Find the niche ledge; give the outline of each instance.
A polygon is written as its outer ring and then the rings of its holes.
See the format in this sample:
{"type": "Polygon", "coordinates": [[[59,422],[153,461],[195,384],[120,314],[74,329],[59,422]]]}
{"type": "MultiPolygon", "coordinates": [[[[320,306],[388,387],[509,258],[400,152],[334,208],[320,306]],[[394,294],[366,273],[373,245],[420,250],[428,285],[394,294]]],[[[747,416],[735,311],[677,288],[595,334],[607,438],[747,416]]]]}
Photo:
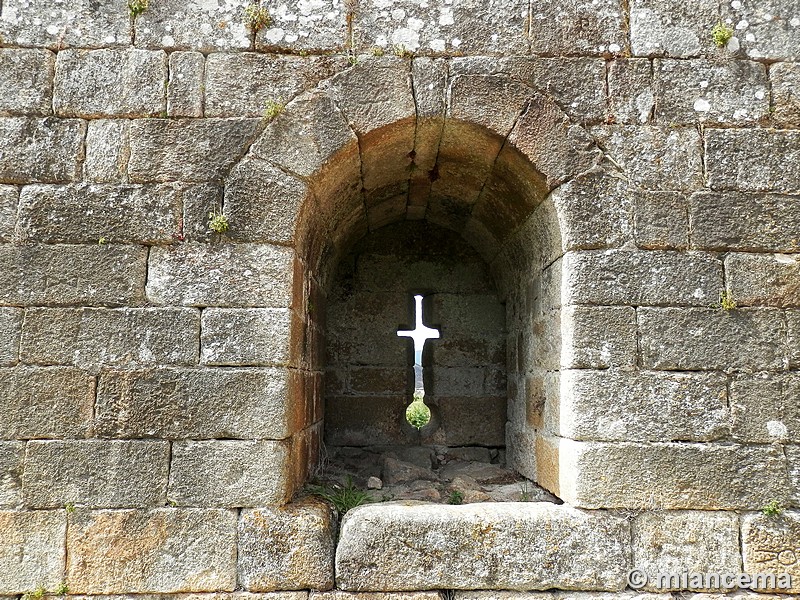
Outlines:
{"type": "Polygon", "coordinates": [[[454,506],[422,504],[415,501],[362,506],[348,512],[343,521],[336,553],[336,580],[338,589],[350,591],[407,591],[440,589],[531,590],[561,589],[618,591],[625,588],[630,558],[630,526],[626,520],[601,511],[589,511],[548,503],[486,503],[454,506]]]}

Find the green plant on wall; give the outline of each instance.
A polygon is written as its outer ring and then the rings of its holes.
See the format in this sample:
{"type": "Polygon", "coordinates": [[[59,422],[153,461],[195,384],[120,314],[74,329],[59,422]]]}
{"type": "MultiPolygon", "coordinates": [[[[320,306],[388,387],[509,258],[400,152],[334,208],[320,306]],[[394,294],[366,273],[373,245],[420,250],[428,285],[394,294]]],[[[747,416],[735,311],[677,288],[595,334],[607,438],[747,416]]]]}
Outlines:
{"type": "Polygon", "coordinates": [[[321,498],[331,503],[336,509],[340,515],[343,515],[353,508],[367,503],[374,502],[372,496],[367,492],[355,486],[353,482],[352,477],[348,476],[344,485],[337,484],[327,485],[312,485],[307,487],[308,492],[321,498]]]}
{"type": "Polygon", "coordinates": [[[264,28],[269,27],[272,21],[271,17],[267,8],[254,3],[247,6],[244,10],[244,22],[247,27],[255,33],[264,28]]]}
{"type": "Polygon", "coordinates": [[[217,234],[221,234],[229,230],[229,224],[227,216],[217,209],[215,208],[213,211],[208,213],[209,220],[208,224],[209,230],[217,234]]]}
{"type": "Polygon", "coordinates": [[[463,493],[458,490],[453,490],[450,494],[448,498],[448,504],[455,505],[459,505],[463,503],[464,498],[463,493]]]}
{"type": "Polygon", "coordinates": [[[721,290],[719,296],[719,301],[715,307],[727,311],[735,309],[737,306],[736,302],[730,292],[726,290],[721,290]]]}
{"type": "Polygon", "coordinates": [[[712,39],[717,47],[725,47],[727,44],[733,36],[734,30],[720,21],[713,28],[711,34],[712,39]]]}
{"type": "Polygon", "coordinates": [[[23,594],[22,600],[41,600],[44,596],[46,592],[43,586],[39,586],[34,590],[28,591],[23,594]]]}
{"type": "Polygon", "coordinates": [[[129,11],[131,16],[135,17],[141,14],[149,8],[149,0],[129,0],[128,5],[129,11]]]}
{"type": "Polygon", "coordinates": [[[265,107],[263,115],[263,119],[266,121],[270,121],[282,113],[286,105],[280,103],[273,100],[267,100],[265,103],[265,107]]]}
{"type": "Polygon", "coordinates": [[[778,516],[782,514],[784,510],[782,506],[777,499],[773,499],[763,506],[761,510],[764,515],[770,517],[774,517],[778,516]]]}

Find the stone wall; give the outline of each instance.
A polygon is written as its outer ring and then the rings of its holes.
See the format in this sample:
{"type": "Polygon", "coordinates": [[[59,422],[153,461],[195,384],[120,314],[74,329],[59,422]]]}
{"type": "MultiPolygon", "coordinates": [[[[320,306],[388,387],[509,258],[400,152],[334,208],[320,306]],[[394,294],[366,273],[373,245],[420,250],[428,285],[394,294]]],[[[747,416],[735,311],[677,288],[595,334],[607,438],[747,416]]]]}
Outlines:
{"type": "Polygon", "coordinates": [[[362,239],[348,256],[342,260],[327,304],[325,442],[337,446],[424,445],[505,447],[506,400],[505,361],[505,310],[498,300],[490,271],[479,255],[454,232],[422,221],[410,221],[384,227],[362,239]],[[423,355],[426,404],[432,412],[430,425],[418,432],[405,420],[405,410],[414,392],[413,343],[396,335],[397,328],[414,329],[414,304],[410,292],[424,293],[424,322],[439,329],[442,338],[427,342],[423,355]]]}
{"type": "Polygon", "coordinates": [[[627,571],[790,573],[800,594],[800,262],[799,8],[788,0],[672,3],[661,0],[458,1],[351,0],[264,1],[273,22],[256,33],[244,25],[245,1],[155,0],[134,16],[125,0],[1,0],[0,5],[0,454],[0,597],[68,591],[70,595],[299,600],[518,600],[718,598],[681,583],[636,594],[626,580],[627,571]],[[317,463],[323,432],[335,419],[325,409],[326,344],[349,342],[335,329],[337,272],[364,238],[387,244],[389,227],[445,227],[479,256],[505,311],[505,444],[511,466],[566,501],[448,506],[393,504],[357,508],[339,522],[331,506],[298,493],[317,463]],[[730,25],[733,36],[722,48],[713,44],[711,30],[719,22],[730,25]],[[227,215],[228,232],[209,231],[209,212],[227,215]]]}

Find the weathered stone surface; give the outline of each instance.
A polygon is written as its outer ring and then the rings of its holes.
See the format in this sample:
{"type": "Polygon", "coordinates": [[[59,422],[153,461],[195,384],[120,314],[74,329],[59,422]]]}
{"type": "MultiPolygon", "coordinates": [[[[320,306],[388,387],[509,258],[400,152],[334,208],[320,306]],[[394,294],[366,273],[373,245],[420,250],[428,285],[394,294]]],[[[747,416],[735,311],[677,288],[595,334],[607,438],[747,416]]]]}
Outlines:
{"type": "MultiPolygon", "coordinates": [[[[560,234],[562,247],[565,251],[579,249],[590,249],[620,246],[631,237],[633,226],[633,212],[631,191],[625,183],[598,170],[593,170],[567,182],[552,194],[551,198],[559,215],[566,217],[561,220],[560,234]]],[[[581,167],[587,167],[590,163],[586,161],[581,167]]],[[[541,164],[537,162],[537,168],[542,169],[541,164]]]]}
{"type": "Polygon", "coordinates": [[[500,484],[508,482],[510,478],[510,474],[508,470],[500,466],[477,461],[470,461],[452,460],[440,469],[439,475],[443,480],[451,482],[455,488],[460,480],[474,481],[478,484],[500,484]]]}
{"type": "Polygon", "coordinates": [[[633,367],[636,361],[637,346],[635,310],[631,307],[592,307],[578,306],[566,308],[561,317],[563,337],[561,355],[561,366],[568,368],[590,368],[633,367]]]}
{"type": "MultiPolygon", "coordinates": [[[[18,49],[2,48],[0,52],[0,71],[3,75],[0,85],[0,115],[26,114],[31,115],[47,115],[52,113],[52,83],[55,59],[54,54],[46,50],[32,49],[18,49]]],[[[4,28],[0,18],[0,32],[4,28]]]]}
{"type": "Polygon", "coordinates": [[[798,48],[800,44],[800,25],[797,20],[800,16],[795,5],[787,5],[778,0],[766,0],[754,5],[743,2],[721,4],[723,19],[734,29],[741,48],[748,57],[755,59],[786,60],[796,60],[800,55],[798,48]]]}
{"type": "Polygon", "coordinates": [[[3,400],[4,417],[0,422],[0,439],[26,439],[44,437],[85,437],[91,432],[95,389],[95,379],[76,369],[68,368],[36,368],[19,367],[0,369],[0,396],[3,400]]]}
{"type": "Polygon", "coordinates": [[[240,366],[249,365],[286,365],[289,361],[289,341],[291,314],[288,309],[220,309],[210,308],[203,311],[202,320],[201,352],[200,359],[203,364],[240,366]]]}
{"type": "Polygon", "coordinates": [[[800,366],[800,311],[796,310],[786,310],[788,351],[789,357],[789,369],[798,369],[800,366]]]}
{"type": "Polygon", "coordinates": [[[0,278],[0,304],[31,305],[68,305],[73,304],[104,305],[138,305],[144,300],[144,290],[147,250],[143,247],[112,245],[95,246],[87,245],[17,246],[0,245],[0,261],[5,266],[0,278]]]}
{"type": "Polygon", "coordinates": [[[621,53],[628,50],[625,32],[625,9],[623,4],[617,0],[601,0],[595,3],[583,1],[573,3],[567,13],[563,4],[556,0],[548,0],[531,6],[529,32],[531,52],[536,54],[561,55],[605,55],[621,53]]]}
{"type": "Polygon", "coordinates": [[[398,57],[367,58],[362,62],[324,82],[322,87],[328,90],[360,138],[370,133],[381,134],[380,129],[401,120],[408,119],[416,114],[408,62],[399,58],[398,57]],[[370,102],[363,102],[362,98],[369,98],[370,102]]]}
{"type": "Polygon", "coordinates": [[[564,261],[565,292],[564,301],[571,304],[579,304],[682,305],[706,306],[717,298],[722,285],[722,263],[711,255],[703,253],[684,253],[655,251],[635,252],[623,250],[571,252],[566,254],[564,261]]]}
{"type": "Polygon", "coordinates": [[[303,181],[286,173],[264,161],[247,158],[234,167],[226,181],[225,192],[225,214],[229,216],[230,229],[227,236],[237,241],[260,242],[289,243],[293,241],[301,206],[310,196],[310,191],[303,181]]]}
{"type": "MultiPolygon", "coordinates": [[[[600,123],[606,120],[605,61],[599,58],[567,57],[560,56],[556,58],[504,57],[492,57],[468,56],[451,58],[448,62],[448,69],[451,79],[460,75],[496,75],[503,74],[527,84],[532,88],[552,97],[561,109],[576,123],[600,123]]],[[[422,91],[415,81],[415,97],[419,106],[422,91]]],[[[422,66],[421,59],[414,60],[422,66]]]]}
{"type": "MultiPolygon", "coordinates": [[[[308,600],[309,591],[291,591],[260,593],[253,593],[244,591],[224,592],[207,592],[181,593],[172,595],[177,599],[184,600],[308,600]]],[[[163,594],[156,593],[136,594],[106,594],[102,595],[86,594],[69,594],[75,600],[158,600],[163,594]]],[[[55,598],[54,595],[46,594],[46,598],[55,598]]]]}
{"type": "Polygon", "coordinates": [[[785,368],[786,360],[785,336],[786,326],[780,311],[773,309],[737,309],[729,311],[711,308],[670,308],[658,309],[640,308],[638,312],[640,339],[641,362],[647,368],[674,370],[742,370],[746,371],[777,370],[785,368]]]}
{"type": "Polygon", "coordinates": [[[292,418],[288,406],[286,374],[282,369],[158,369],[128,372],[112,371],[104,372],[100,378],[97,403],[97,433],[105,437],[132,437],[151,436],[178,439],[241,438],[283,439],[292,433],[292,418]]]}
{"type": "Polygon", "coordinates": [[[180,225],[184,198],[195,192],[193,188],[184,184],[138,185],[115,185],[93,184],[58,185],[26,185],[20,194],[17,233],[18,238],[24,241],[51,243],[96,243],[102,238],[104,243],[141,243],[154,244],[171,242],[180,225]]]}
{"type": "Polygon", "coordinates": [[[284,442],[257,441],[215,440],[178,442],[173,443],[168,496],[170,500],[180,506],[231,507],[251,507],[285,503],[291,491],[290,471],[288,446],[284,442]]]}
{"type": "Polygon", "coordinates": [[[653,81],[652,63],[646,59],[616,59],[608,64],[608,91],[609,115],[613,122],[621,124],[645,124],[651,121],[655,98],[652,87],[653,81]]]}
{"type": "Polygon", "coordinates": [[[68,555],[66,572],[71,594],[154,593],[195,592],[212,590],[232,591],[236,584],[236,512],[227,510],[180,509],[156,509],[151,511],[123,510],[77,511],[71,518],[67,539],[68,555]]]}
{"type": "Polygon", "coordinates": [[[487,391],[483,396],[459,397],[446,396],[439,399],[439,413],[441,417],[441,443],[452,446],[465,445],[503,446],[504,442],[503,428],[507,418],[507,411],[504,391],[491,393],[487,391]]]}
{"type": "Polygon", "coordinates": [[[730,191],[722,193],[699,192],[691,196],[689,204],[689,215],[692,225],[692,246],[700,249],[720,250],[796,252],[800,247],[800,238],[794,225],[800,217],[800,204],[796,197],[771,194],[747,194],[730,191]]]}
{"type": "Polygon", "coordinates": [[[562,400],[559,407],[545,407],[545,418],[552,423],[553,431],[564,437],[580,440],[635,441],[706,441],[727,437],[730,430],[727,404],[726,377],[716,374],[684,373],[664,373],[645,371],[615,371],[568,370],[561,373],[562,400]]]}
{"type": "Polygon", "coordinates": [[[19,188],[15,186],[5,185],[0,185],[0,242],[12,241],[16,220],[19,194],[19,188]]]}
{"type": "Polygon", "coordinates": [[[688,57],[711,53],[715,49],[710,33],[714,23],[719,22],[719,6],[715,0],[693,0],[679,4],[665,4],[657,0],[634,0],[630,6],[630,32],[632,53],[636,56],[657,56],[688,57]]]}
{"type": "Polygon", "coordinates": [[[786,511],[779,516],[770,517],[759,514],[750,514],[742,516],[742,544],[744,572],[751,573],[777,574],[786,573],[792,577],[793,588],[779,591],[800,593],[800,585],[797,580],[800,576],[800,563],[797,559],[797,541],[800,537],[800,511],[786,511]]]}
{"type": "MultiPolygon", "coordinates": [[[[312,591],[308,598],[311,600],[441,600],[442,596],[439,592],[430,591],[408,592],[346,592],[338,590],[334,590],[327,592],[318,592],[312,591]]],[[[460,592],[455,592],[457,598],[460,592]]],[[[536,600],[534,597],[530,600],[536,600]]]]}
{"type": "Polygon", "coordinates": [[[291,299],[292,285],[292,249],[267,245],[239,245],[225,244],[214,246],[191,244],[184,244],[176,247],[158,247],[152,249],[147,287],[147,295],[151,302],[158,304],[178,304],[186,306],[237,306],[288,307],[291,299]]]}
{"type": "Polygon", "coordinates": [[[785,446],[785,451],[787,458],[789,469],[789,476],[791,487],[791,500],[795,508],[800,508],[800,446],[785,446]]]}
{"type": "Polygon", "coordinates": [[[199,52],[183,52],[179,51],[169,54],[169,80],[167,90],[167,116],[172,117],[203,117],[205,56],[199,52]]]}
{"type": "Polygon", "coordinates": [[[19,355],[22,362],[27,364],[48,365],[66,365],[72,363],[77,340],[80,329],[82,309],[50,308],[34,308],[25,308],[25,318],[20,341],[19,355]]]}
{"type": "MultiPolygon", "coordinates": [[[[496,592],[475,591],[461,592],[456,590],[455,595],[456,600],[673,600],[673,596],[668,593],[661,594],[638,592],[582,592],[578,591],[572,592],[559,591],[546,593],[514,592],[506,592],[502,591],[496,592]]],[[[702,599],[694,596],[691,600],[725,600],[703,595],[702,599]]]]}
{"type": "Polygon", "coordinates": [[[317,83],[346,68],[349,64],[344,57],[333,57],[323,56],[305,57],[248,53],[215,53],[207,57],[205,69],[205,116],[210,117],[263,117],[268,101],[283,105],[302,92],[315,87],[317,83]]]}
{"type": "Polygon", "coordinates": [[[673,190],[682,191],[696,189],[703,186],[701,150],[701,140],[697,131],[693,128],[669,128],[650,126],[621,126],[594,127],[589,130],[601,146],[614,161],[619,164],[632,183],[649,190],[673,190]]]}
{"type": "MultiPolygon", "coordinates": [[[[336,516],[328,505],[318,500],[305,499],[280,508],[263,508],[243,511],[238,528],[239,538],[238,549],[239,553],[238,570],[240,581],[245,589],[256,592],[301,588],[309,588],[313,590],[328,590],[334,586],[334,559],[336,528],[336,516]]],[[[320,600],[327,595],[320,595],[320,600]]]]}
{"type": "Polygon", "coordinates": [[[800,307],[800,261],[791,255],[783,254],[769,254],[731,253],[726,256],[725,261],[728,288],[737,304],[744,305],[789,307],[800,307]]]}
{"type": "Polygon", "coordinates": [[[84,180],[101,183],[118,182],[124,182],[127,178],[127,165],[129,157],[129,122],[125,120],[107,119],[89,120],[86,138],[86,156],[84,164],[84,180]]]}
{"type": "Polygon", "coordinates": [[[736,444],[682,443],[584,442],[555,438],[539,441],[537,450],[538,482],[567,503],[588,508],[609,508],[721,510],[759,509],[772,498],[785,504],[789,494],[785,458],[780,448],[767,446],[747,446],[736,444]]]}
{"type": "Polygon", "coordinates": [[[0,308],[0,366],[11,366],[17,363],[19,358],[20,339],[22,324],[22,310],[15,308],[0,308]]]}
{"type": "Polygon", "coordinates": [[[169,443],[165,441],[134,441],[82,440],[78,441],[30,441],[27,446],[23,482],[23,496],[26,507],[37,509],[62,507],[69,503],[92,508],[144,507],[164,504],[169,464],[169,443]]]}
{"type": "Polygon", "coordinates": [[[385,457],[383,468],[383,477],[387,484],[391,485],[418,480],[436,480],[437,476],[432,472],[430,468],[426,468],[407,462],[389,457],[385,457]]]}
{"type": "Polygon", "coordinates": [[[800,163],[797,159],[800,154],[800,132],[763,129],[710,129],[705,132],[706,154],[706,164],[709,186],[716,190],[763,191],[794,193],[800,191],[800,163]]]}
{"type": "Polygon", "coordinates": [[[391,443],[406,444],[417,438],[415,430],[411,429],[405,420],[405,410],[409,402],[405,396],[387,394],[382,396],[357,397],[349,396],[326,396],[325,401],[325,417],[326,421],[325,440],[326,444],[336,446],[361,446],[391,443]]]}
{"type": "Polygon", "coordinates": [[[223,204],[224,188],[224,182],[213,182],[190,186],[191,193],[184,195],[183,202],[183,224],[176,233],[174,237],[176,241],[187,242],[200,242],[209,243],[218,241],[218,235],[209,228],[211,214],[218,213],[223,204]]]}
{"type": "Polygon", "coordinates": [[[324,82],[322,86],[336,102],[359,138],[361,190],[355,189],[349,192],[353,197],[361,191],[365,198],[357,203],[359,208],[363,205],[369,214],[369,226],[374,229],[404,216],[415,141],[415,124],[416,108],[413,97],[411,70],[407,61],[389,56],[378,58],[369,58],[324,82]],[[362,102],[361,97],[370,97],[369,103],[362,102]],[[395,156],[393,160],[386,160],[386,156],[395,156]]]}
{"type": "Polygon", "coordinates": [[[0,118],[0,139],[4,140],[0,152],[0,182],[7,183],[52,182],[65,182],[77,180],[80,175],[79,163],[83,153],[83,141],[86,125],[83,121],[72,119],[59,119],[53,118],[35,119],[19,118],[0,118]]]}
{"type": "MultiPolygon", "coordinates": [[[[322,50],[329,52],[343,49],[347,42],[347,27],[353,8],[348,4],[334,0],[319,0],[312,2],[287,3],[280,0],[269,0],[263,5],[268,8],[272,23],[257,33],[255,40],[256,49],[260,51],[279,50],[305,51],[322,50]]],[[[360,5],[357,12],[362,12],[366,6],[360,5]]]]}
{"type": "Polygon", "coordinates": [[[431,388],[437,396],[479,396],[483,395],[484,389],[485,370],[479,367],[443,367],[438,365],[433,368],[435,383],[431,388]]]}
{"type": "Polygon", "coordinates": [[[95,118],[104,116],[133,117],[157,116],[166,109],[165,84],[168,75],[166,53],[132,49],[114,50],[65,50],[57,53],[53,105],[58,116],[95,118]],[[86,93],[86,81],[92,81],[92,93],[86,93]]]}
{"type": "Polygon", "coordinates": [[[800,127],[800,64],[789,62],[780,62],[770,66],[769,75],[771,87],[773,108],[772,118],[780,127],[800,127]]]}
{"type": "Polygon", "coordinates": [[[206,53],[216,51],[245,50],[251,48],[251,35],[245,24],[244,9],[249,3],[245,0],[232,0],[222,3],[207,3],[200,0],[164,0],[152,3],[136,18],[136,45],[140,47],[173,50],[198,50],[206,53]]]}
{"type": "Polygon", "coordinates": [[[527,54],[528,42],[526,35],[528,8],[522,0],[513,0],[501,5],[493,4],[486,0],[474,0],[456,5],[443,2],[427,3],[423,5],[406,0],[388,5],[377,0],[370,0],[359,6],[354,25],[357,46],[362,49],[380,48],[389,53],[406,51],[423,54],[456,53],[527,54]]]}
{"type": "Polygon", "coordinates": [[[800,390],[800,376],[795,373],[771,374],[762,373],[754,376],[743,376],[733,379],[730,384],[730,400],[733,428],[733,437],[739,441],[761,443],[785,442],[800,443],[800,407],[796,401],[800,390]]]}
{"type": "Polygon", "coordinates": [[[310,177],[330,166],[336,153],[357,142],[357,139],[344,116],[333,101],[325,94],[316,92],[301,95],[287,105],[284,111],[270,122],[252,148],[252,155],[279,165],[300,176],[310,177]]]}
{"type": "Polygon", "coordinates": [[[346,590],[510,589],[586,588],[620,590],[625,586],[629,535],[627,523],[622,519],[545,503],[505,503],[458,506],[435,506],[392,504],[358,507],[346,515],[342,525],[336,558],[337,586],[346,590]],[[513,567],[508,561],[513,556],[513,567]]]}
{"type": "Polygon", "coordinates": [[[43,46],[53,49],[63,49],[66,45],[86,48],[127,46],[130,42],[130,18],[126,0],[110,0],[101,4],[97,4],[91,0],[76,0],[67,4],[55,4],[50,0],[5,0],[0,18],[0,34],[5,42],[21,46],[43,46]]]}
{"type": "MultiPolygon", "coordinates": [[[[638,247],[653,250],[685,249],[688,245],[689,221],[686,196],[676,192],[664,192],[642,191],[636,194],[634,217],[635,240],[638,247]]],[[[693,236],[697,230],[693,229],[693,236]]],[[[701,249],[705,247],[698,244],[701,249]]]]}
{"type": "Polygon", "coordinates": [[[657,590],[680,589],[680,586],[660,586],[659,576],[671,574],[680,574],[687,571],[694,573],[738,573],[740,569],[739,532],[739,520],[736,514],[687,511],[675,512],[645,513],[637,516],[632,523],[634,567],[645,572],[650,582],[646,589],[657,590]]]}
{"type": "Polygon", "coordinates": [[[25,452],[25,442],[0,442],[0,508],[19,508],[22,503],[22,485],[23,463],[25,452]]]}
{"type": "Polygon", "coordinates": [[[260,126],[258,119],[211,119],[195,120],[142,119],[132,121],[130,128],[130,154],[128,169],[131,181],[141,182],[178,180],[185,181],[207,181],[220,179],[246,152],[256,137],[260,126]]]}
{"type": "Polygon", "coordinates": [[[66,526],[65,511],[26,512],[0,511],[0,531],[3,531],[3,540],[0,546],[0,593],[9,595],[22,593],[40,586],[46,589],[54,590],[62,582],[64,571],[64,545],[66,526]]]}
{"type": "MultiPolygon", "coordinates": [[[[504,591],[467,591],[453,590],[455,600],[556,600],[556,595],[552,592],[526,592],[504,591]]],[[[613,593],[609,594],[601,592],[597,592],[598,596],[610,596],[614,598],[622,596],[622,594],[613,593]]],[[[576,594],[583,594],[579,592],[576,594]]]]}
{"type": "Polygon", "coordinates": [[[769,91],[765,66],[755,62],[739,60],[722,61],[716,60],[688,60],[656,59],[654,63],[654,92],[657,100],[655,114],[658,121],[664,124],[676,124],[700,122],[721,122],[741,125],[760,122],[769,115],[769,91]]]}
{"type": "Polygon", "coordinates": [[[152,365],[177,364],[196,364],[199,350],[198,333],[200,329],[200,317],[198,312],[190,309],[166,309],[145,308],[141,309],[31,309],[27,310],[21,353],[25,361],[41,364],[73,364],[95,374],[105,365],[120,368],[152,365]]]}

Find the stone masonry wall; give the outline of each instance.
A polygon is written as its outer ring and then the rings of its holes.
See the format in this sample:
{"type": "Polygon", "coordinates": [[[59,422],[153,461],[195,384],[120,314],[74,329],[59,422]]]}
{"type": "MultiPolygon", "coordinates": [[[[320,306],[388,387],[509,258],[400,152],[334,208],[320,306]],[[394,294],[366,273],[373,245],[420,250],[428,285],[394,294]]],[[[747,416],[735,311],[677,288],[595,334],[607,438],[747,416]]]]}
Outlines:
{"type": "Polygon", "coordinates": [[[794,0],[453,0],[263,0],[272,22],[255,32],[245,24],[246,0],[71,0],[0,0],[0,521],[0,600],[65,595],[78,599],[289,600],[651,600],[796,597],[800,592],[800,70],[800,8],[794,0]],[[325,345],[335,333],[325,318],[337,267],[365,235],[376,240],[402,220],[459,234],[482,259],[505,310],[505,439],[510,465],[566,502],[436,506],[408,503],[372,504],[339,516],[327,503],[302,495],[325,429],[325,345]],[[653,584],[658,572],[791,573],[794,586],[768,595],[653,584]],[[221,235],[209,231],[209,212],[226,214],[231,228],[221,235]],[[730,26],[733,37],[719,48],[710,35],[717,22],[730,26]],[[626,576],[633,567],[651,577],[643,591],[634,590],[626,576]]]}

